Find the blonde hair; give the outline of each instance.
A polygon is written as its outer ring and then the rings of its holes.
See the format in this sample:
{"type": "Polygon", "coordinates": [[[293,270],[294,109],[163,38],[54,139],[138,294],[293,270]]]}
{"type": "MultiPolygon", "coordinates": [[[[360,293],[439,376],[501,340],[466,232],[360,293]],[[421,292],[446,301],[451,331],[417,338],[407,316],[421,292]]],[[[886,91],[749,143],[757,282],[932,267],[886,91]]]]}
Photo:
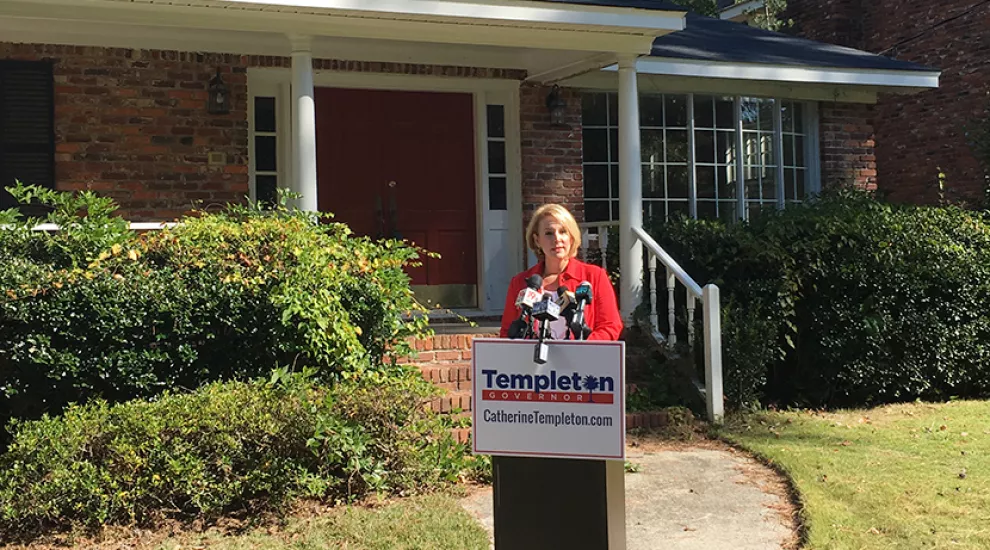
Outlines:
{"type": "Polygon", "coordinates": [[[545,204],[535,211],[526,228],[525,239],[527,245],[542,261],[544,254],[540,246],[538,237],[539,225],[543,218],[550,217],[562,225],[570,236],[571,244],[568,257],[575,258],[581,245],[581,233],[576,221],[572,214],[563,206],[558,204],[545,204]]]}

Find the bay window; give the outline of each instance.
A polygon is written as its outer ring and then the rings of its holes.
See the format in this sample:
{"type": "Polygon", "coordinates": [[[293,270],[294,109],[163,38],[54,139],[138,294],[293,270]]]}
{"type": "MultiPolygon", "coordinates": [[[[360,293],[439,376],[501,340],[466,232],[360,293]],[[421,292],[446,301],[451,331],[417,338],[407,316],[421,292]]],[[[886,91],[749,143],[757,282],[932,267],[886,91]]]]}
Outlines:
{"type": "MultiPolygon", "coordinates": [[[[802,200],[817,187],[817,175],[808,162],[813,159],[815,104],[768,98],[752,98],[690,94],[641,94],[640,107],[644,215],[648,217],[681,214],[698,218],[731,220],[756,216],[761,210],[780,207],[802,200]]],[[[618,220],[618,131],[616,94],[609,92],[590,92],[583,95],[584,172],[585,220],[589,222],[618,220]]]]}

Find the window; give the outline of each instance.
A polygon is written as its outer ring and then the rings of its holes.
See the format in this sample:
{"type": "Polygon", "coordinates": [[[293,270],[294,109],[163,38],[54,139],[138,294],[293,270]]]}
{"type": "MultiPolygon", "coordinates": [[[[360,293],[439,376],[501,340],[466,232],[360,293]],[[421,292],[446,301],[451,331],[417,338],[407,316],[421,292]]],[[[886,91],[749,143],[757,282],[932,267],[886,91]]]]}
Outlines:
{"type": "Polygon", "coordinates": [[[507,210],[507,175],[505,121],[505,107],[501,105],[486,105],[487,119],[488,179],[488,210],[503,211],[507,210]]]}
{"type": "Polygon", "coordinates": [[[696,211],[697,217],[710,219],[719,218],[728,220],[737,218],[737,192],[735,162],[735,120],[734,97],[693,96],[694,125],[695,170],[697,206],[696,211]]]}
{"type": "Polygon", "coordinates": [[[54,162],[54,136],[53,75],[52,64],[48,62],[37,62],[0,60],[0,209],[9,208],[17,204],[3,188],[14,184],[15,180],[51,188],[55,187],[54,162]]]}
{"type": "MultiPolygon", "coordinates": [[[[728,220],[757,215],[762,208],[778,208],[789,202],[800,202],[812,188],[807,160],[812,156],[807,149],[811,146],[808,111],[813,106],[787,100],[682,94],[645,94],[640,97],[640,117],[644,214],[650,216],[689,215],[693,217],[728,220]],[[736,154],[741,144],[743,155],[736,154]]],[[[583,95],[584,147],[584,189],[586,222],[618,220],[618,137],[617,96],[613,93],[588,93],[583,95]]]]}
{"type": "Polygon", "coordinates": [[[615,94],[584,94],[582,104],[583,136],[583,156],[585,211],[585,221],[602,221],[619,219],[618,190],[618,131],[617,126],[618,116],[617,99],[615,94]]]}
{"type": "Polygon", "coordinates": [[[253,137],[254,151],[255,199],[261,203],[273,205],[277,199],[278,179],[278,169],[277,116],[277,103],[275,97],[269,97],[255,96],[253,105],[254,131],[253,137]]]}

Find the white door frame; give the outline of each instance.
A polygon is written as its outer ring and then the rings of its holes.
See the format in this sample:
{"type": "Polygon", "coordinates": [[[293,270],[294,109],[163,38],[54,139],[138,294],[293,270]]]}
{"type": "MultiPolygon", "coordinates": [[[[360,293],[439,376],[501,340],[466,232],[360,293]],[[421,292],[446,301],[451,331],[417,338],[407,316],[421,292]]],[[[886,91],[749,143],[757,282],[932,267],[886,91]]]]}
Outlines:
{"type": "MultiPolygon", "coordinates": [[[[494,267],[491,240],[485,238],[489,231],[500,230],[507,225],[509,249],[507,270],[510,276],[522,270],[521,262],[522,228],[521,152],[519,112],[519,82],[515,80],[351,72],[314,71],[314,86],[319,87],[356,88],[380,90],[471,93],[474,99],[475,171],[475,190],[477,215],[476,230],[478,246],[478,272],[477,297],[478,309],[492,313],[501,313],[505,297],[487,295],[488,273],[494,267]],[[488,212],[487,120],[484,115],[488,104],[504,105],[505,109],[507,182],[507,211],[504,215],[488,212]]],[[[292,143],[292,123],[290,94],[291,72],[289,68],[248,68],[249,169],[251,198],[255,198],[254,140],[255,130],[253,107],[255,97],[276,97],[278,158],[277,172],[280,188],[291,182],[290,163],[292,143]]]]}

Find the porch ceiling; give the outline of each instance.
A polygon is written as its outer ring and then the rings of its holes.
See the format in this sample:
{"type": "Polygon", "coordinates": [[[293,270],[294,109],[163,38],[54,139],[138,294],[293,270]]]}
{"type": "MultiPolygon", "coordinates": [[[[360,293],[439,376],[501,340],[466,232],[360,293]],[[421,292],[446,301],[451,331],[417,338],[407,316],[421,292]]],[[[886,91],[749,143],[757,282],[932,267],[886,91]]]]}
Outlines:
{"type": "Polygon", "coordinates": [[[225,0],[6,0],[0,4],[0,40],[30,41],[153,48],[181,46],[185,50],[207,50],[266,55],[289,55],[291,46],[285,35],[308,35],[338,59],[341,44],[350,45],[348,58],[358,59],[366,46],[373,50],[389,49],[381,44],[391,42],[402,55],[382,60],[424,63],[453,62],[475,66],[514,68],[543,72],[603,53],[648,53],[655,37],[683,28],[684,13],[521,1],[497,4],[486,0],[454,2],[444,0],[225,0]],[[438,45],[457,45],[456,52],[441,52],[438,45]]]}

